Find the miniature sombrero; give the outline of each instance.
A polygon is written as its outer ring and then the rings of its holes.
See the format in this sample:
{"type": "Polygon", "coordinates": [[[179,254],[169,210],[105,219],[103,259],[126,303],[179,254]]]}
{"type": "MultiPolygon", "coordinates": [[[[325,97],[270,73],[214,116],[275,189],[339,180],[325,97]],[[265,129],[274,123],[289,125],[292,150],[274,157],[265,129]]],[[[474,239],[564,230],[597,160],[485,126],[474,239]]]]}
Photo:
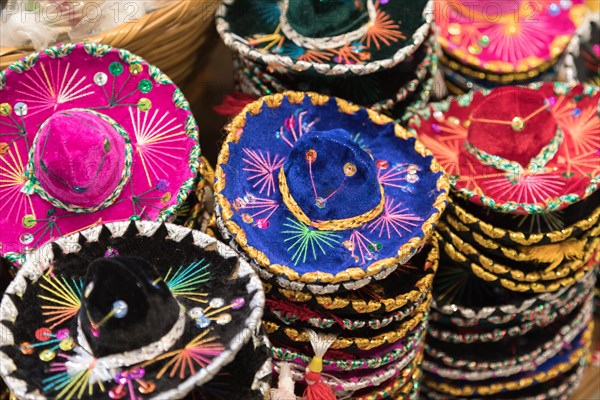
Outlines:
{"type": "Polygon", "coordinates": [[[600,178],[600,168],[598,162],[598,142],[600,138],[600,119],[598,112],[600,89],[592,86],[545,83],[534,85],[530,88],[504,87],[489,91],[471,93],[431,105],[410,119],[410,127],[433,153],[451,177],[453,188],[457,195],[471,202],[503,213],[520,214],[541,214],[559,210],[590,197],[597,189],[600,178]]]}
{"type": "Polygon", "coordinates": [[[0,374],[13,393],[22,399],[88,399],[133,397],[137,399],[154,398],[181,398],[195,387],[209,381],[221,368],[232,360],[243,345],[249,340],[261,317],[265,298],[259,279],[246,262],[240,261],[230,248],[202,233],[174,225],[145,221],[123,221],[94,227],[44,245],[30,255],[7,290],[0,307],[3,333],[0,345],[0,374]]]}
{"type": "Polygon", "coordinates": [[[178,88],[155,67],[125,50],[114,49],[102,44],[85,43],[60,45],[27,56],[0,73],[0,180],[4,182],[0,190],[0,220],[3,227],[0,231],[0,252],[14,261],[22,261],[21,254],[54,238],[105,222],[125,219],[170,220],[187,197],[195,182],[199,161],[198,130],[187,102],[178,88]]]}
{"type": "Polygon", "coordinates": [[[476,69],[485,77],[486,73],[505,74],[539,71],[544,71],[556,63],[558,58],[564,53],[571,39],[575,34],[587,11],[582,0],[576,0],[557,2],[546,0],[531,2],[524,0],[512,0],[493,3],[486,2],[470,3],[466,1],[436,0],[435,20],[440,29],[440,41],[443,51],[466,65],[476,69]]]}
{"type": "Polygon", "coordinates": [[[276,67],[281,70],[305,71],[322,75],[370,74],[382,69],[388,69],[402,62],[422,44],[428,35],[433,17],[433,2],[428,0],[416,0],[409,3],[374,0],[329,0],[325,1],[313,0],[253,0],[249,3],[239,0],[227,0],[216,14],[217,28],[226,45],[242,56],[276,67]]]}
{"type": "Polygon", "coordinates": [[[448,186],[446,178],[433,158],[419,141],[389,118],[338,99],[310,93],[288,92],[266,97],[249,105],[227,126],[228,136],[218,159],[215,188],[217,208],[224,236],[232,237],[232,243],[250,258],[262,277],[288,289],[327,293],[338,291],[343,284],[345,289],[355,289],[366,285],[373,279],[384,279],[401,264],[408,262],[432,234],[434,225],[445,207],[448,186]]]}

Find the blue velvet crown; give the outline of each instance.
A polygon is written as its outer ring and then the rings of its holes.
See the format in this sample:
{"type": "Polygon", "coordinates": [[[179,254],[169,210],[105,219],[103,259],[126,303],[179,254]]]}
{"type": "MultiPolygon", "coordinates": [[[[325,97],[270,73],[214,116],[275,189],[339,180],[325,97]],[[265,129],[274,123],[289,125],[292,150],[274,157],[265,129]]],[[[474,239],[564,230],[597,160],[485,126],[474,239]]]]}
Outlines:
{"type": "Polygon", "coordinates": [[[254,110],[237,117],[229,127],[230,133],[220,155],[216,175],[217,202],[222,214],[224,225],[240,246],[262,267],[293,280],[332,282],[334,277],[352,268],[354,280],[377,273],[380,265],[389,266],[407,261],[426,240],[445,205],[447,190],[446,180],[436,163],[415,138],[387,118],[337,99],[290,92],[288,96],[294,95],[293,104],[284,94],[281,104],[260,100],[246,108],[254,110]],[[405,138],[397,137],[399,131],[405,138]]]}

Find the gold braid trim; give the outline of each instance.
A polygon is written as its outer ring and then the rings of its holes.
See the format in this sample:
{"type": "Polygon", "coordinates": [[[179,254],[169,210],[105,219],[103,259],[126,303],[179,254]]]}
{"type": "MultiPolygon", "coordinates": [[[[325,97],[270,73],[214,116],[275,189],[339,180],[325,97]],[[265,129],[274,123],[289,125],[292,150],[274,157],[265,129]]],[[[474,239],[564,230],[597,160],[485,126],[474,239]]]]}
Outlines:
{"type": "MultiPolygon", "coordinates": [[[[469,243],[463,240],[455,234],[445,224],[441,223],[438,226],[439,231],[444,233],[450,237],[450,242],[452,246],[466,256],[472,256],[472,259],[478,262],[480,266],[487,271],[496,275],[505,275],[509,274],[514,280],[527,282],[550,281],[561,279],[572,271],[579,269],[584,263],[588,262],[592,255],[589,250],[597,241],[595,235],[590,237],[586,236],[579,242],[575,241],[576,245],[573,246],[569,240],[563,244],[555,244],[544,246],[537,246],[540,248],[554,248],[555,252],[550,254],[546,261],[540,259],[537,256],[545,254],[543,249],[538,253],[522,254],[517,261],[527,261],[548,262],[558,259],[559,260],[543,271],[535,271],[526,273],[518,269],[503,265],[482,254],[469,243]],[[561,268],[555,269],[566,259],[574,261],[564,264],[561,268]],[[558,251],[558,246],[562,246],[564,254],[558,251]],[[587,253],[584,249],[588,249],[587,253]]],[[[593,230],[600,231],[600,226],[593,230]]]]}
{"type": "Polygon", "coordinates": [[[544,283],[536,282],[532,283],[528,282],[518,282],[505,278],[501,278],[478,265],[471,262],[450,243],[446,242],[436,232],[440,241],[443,246],[444,253],[452,260],[462,264],[471,269],[476,276],[488,282],[498,282],[504,287],[509,290],[517,292],[529,292],[538,293],[553,292],[558,290],[562,287],[568,287],[574,285],[585,276],[586,273],[594,268],[594,263],[589,261],[591,261],[600,241],[599,239],[595,239],[589,247],[585,257],[588,261],[582,265],[573,275],[565,277],[549,283],[544,283]]]}
{"type": "Polygon", "coordinates": [[[390,298],[386,298],[367,300],[362,299],[346,298],[337,296],[315,295],[288,289],[278,288],[279,293],[283,295],[289,300],[295,302],[306,302],[314,298],[320,306],[328,310],[338,310],[350,306],[355,311],[359,313],[371,313],[379,310],[383,307],[388,313],[401,308],[422,298],[431,289],[434,276],[439,264],[439,251],[437,238],[433,237],[432,242],[433,246],[429,253],[425,262],[425,268],[433,271],[420,279],[415,285],[415,290],[390,298]]]}
{"type": "MultiPolygon", "coordinates": [[[[335,349],[344,349],[354,345],[360,350],[370,350],[388,344],[392,344],[403,338],[423,321],[430,309],[431,297],[431,293],[428,293],[427,299],[416,309],[411,319],[406,320],[401,324],[397,330],[384,333],[371,337],[356,337],[352,338],[344,337],[338,337],[333,343],[330,348],[335,349]]],[[[295,342],[302,342],[307,343],[310,341],[307,333],[290,327],[285,327],[273,322],[263,320],[263,325],[267,334],[273,333],[283,328],[285,335],[295,342]]]]}
{"type": "Polygon", "coordinates": [[[583,359],[589,356],[589,348],[591,344],[592,335],[594,324],[593,320],[591,320],[582,336],[581,341],[583,348],[576,350],[570,355],[568,360],[553,367],[549,370],[545,372],[540,372],[530,377],[520,379],[516,381],[501,383],[494,383],[490,385],[457,387],[446,383],[440,383],[432,379],[425,378],[424,383],[427,386],[439,392],[458,397],[475,396],[490,396],[505,391],[514,391],[523,389],[532,385],[546,382],[570,370],[583,359]]]}
{"type": "MultiPolygon", "coordinates": [[[[406,255],[418,250],[433,234],[435,225],[446,207],[450,185],[449,179],[444,172],[436,182],[436,189],[442,192],[433,203],[433,207],[436,211],[421,225],[422,236],[412,238],[398,249],[397,256],[376,261],[365,269],[359,268],[350,268],[335,274],[318,271],[310,272],[299,275],[294,269],[284,265],[272,264],[267,256],[263,252],[248,244],[244,229],[231,220],[234,214],[231,204],[222,193],[226,186],[226,176],[223,166],[227,164],[230,155],[229,143],[237,143],[243,133],[243,129],[246,124],[246,114],[256,115],[262,111],[264,107],[274,108],[282,103],[284,96],[291,103],[301,103],[307,95],[310,99],[313,105],[318,106],[326,103],[331,97],[310,92],[306,93],[288,91],[264,97],[245,106],[241,113],[236,116],[225,128],[227,136],[219,154],[215,171],[215,199],[220,209],[225,227],[248,256],[255,261],[257,265],[276,275],[283,276],[292,281],[299,281],[303,283],[339,283],[359,280],[371,277],[386,269],[397,266],[398,262],[403,262],[406,255]]],[[[432,154],[419,140],[416,136],[395,123],[394,128],[396,136],[400,138],[414,138],[415,142],[414,147],[416,152],[424,158],[432,154]]],[[[339,111],[345,114],[354,114],[360,107],[339,98],[335,98],[339,111]]],[[[366,109],[371,122],[380,125],[394,122],[391,118],[377,113],[370,109],[366,109]]],[[[441,165],[432,157],[430,167],[431,172],[443,172],[441,165]]]]}
{"type": "Polygon", "coordinates": [[[521,232],[515,232],[496,227],[479,219],[468,212],[454,202],[452,207],[455,215],[461,222],[467,225],[476,225],[484,234],[493,239],[499,239],[507,237],[512,241],[526,246],[538,243],[547,237],[553,243],[564,241],[572,236],[575,229],[579,229],[583,231],[587,231],[597,224],[600,218],[600,206],[595,208],[589,217],[577,222],[570,226],[562,230],[545,233],[540,233],[527,235],[521,232]]]}
{"type": "Polygon", "coordinates": [[[339,231],[353,229],[357,228],[371,221],[375,218],[380,215],[384,208],[384,188],[380,183],[380,201],[376,207],[360,215],[349,218],[343,219],[323,221],[312,221],[304,212],[290,193],[283,166],[279,173],[279,187],[283,201],[288,210],[301,222],[308,226],[321,230],[339,231]]]}

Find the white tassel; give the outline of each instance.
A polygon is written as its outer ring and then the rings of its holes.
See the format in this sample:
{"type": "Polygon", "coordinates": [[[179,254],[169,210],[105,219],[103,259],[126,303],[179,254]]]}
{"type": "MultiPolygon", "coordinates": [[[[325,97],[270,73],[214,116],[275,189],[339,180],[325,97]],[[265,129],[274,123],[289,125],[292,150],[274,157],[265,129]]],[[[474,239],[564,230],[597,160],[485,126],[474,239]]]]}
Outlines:
{"type": "Polygon", "coordinates": [[[315,356],[322,358],[325,354],[331,345],[335,342],[337,336],[330,334],[324,334],[318,335],[315,331],[311,330],[306,330],[309,337],[310,342],[314,352],[315,356]]]}
{"type": "Polygon", "coordinates": [[[295,388],[295,384],[293,380],[291,371],[289,363],[285,362],[279,363],[279,372],[278,387],[275,389],[271,389],[271,400],[295,400],[297,399],[294,393],[295,388]]]}

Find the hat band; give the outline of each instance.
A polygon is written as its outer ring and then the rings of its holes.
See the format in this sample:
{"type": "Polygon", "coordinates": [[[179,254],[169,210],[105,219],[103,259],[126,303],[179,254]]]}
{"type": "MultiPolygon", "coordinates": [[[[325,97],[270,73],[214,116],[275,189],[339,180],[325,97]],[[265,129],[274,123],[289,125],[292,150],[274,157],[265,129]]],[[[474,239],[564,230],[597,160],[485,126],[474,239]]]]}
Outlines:
{"type": "Polygon", "coordinates": [[[536,156],[531,159],[525,169],[522,165],[515,161],[508,160],[499,156],[490,154],[478,148],[467,140],[464,144],[466,151],[484,165],[493,167],[506,172],[507,179],[514,183],[518,182],[521,176],[526,171],[532,174],[540,173],[545,169],[548,162],[554,158],[564,138],[564,134],[561,128],[557,126],[555,135],[546,146],[544,146],[536,156]]]}
{"type": "Polygon", "coordinates": [[[280,23],[281,29],[285,36],[300,47],[314,50],[338,48],[354,41],[361,39],[367,32],[370,26],[373,25],[377,17],[377,11],[372,0],[367,0],[367,9],[369,17],[369,22],[358,29],[337,36],[320,38],[312,38],[302,35],[293,28],[287,21],[287,12],[289,4],[289,0],[284,0],[281,2],[280,23]]]}
{"type": "MultiPolygon", "coordinates": [[[[96,368],[102,368],[106,370],[111,370],[119,368],[127,367],[154,359],[162,354],[166,353],[181,337],[185,329],[186,315],[184,310],[180,308],[178,318],[168,333],[155,342],[134,350],[102,357],[96,359],[96,368]]],[[[91,348],[81,328],[81,322],[80,320],[77,329],[77,343],[87,352],[93,355],[91,348]]]]}
{"type": "Polygon", "coordinates": [[[384,208],[385,199],[383,186],[380,183],[380,202],[372,209],[360,215],[344,219],[321,221],[312,221],[302,210],[290,193],[283,166],[279,173],[279,188],[282,195],[283,201],[289,211],[301,222],[308,226],[321,230],[339,231],[357,228],[362,226],[374,219],[381,214],[384,208]]]}

